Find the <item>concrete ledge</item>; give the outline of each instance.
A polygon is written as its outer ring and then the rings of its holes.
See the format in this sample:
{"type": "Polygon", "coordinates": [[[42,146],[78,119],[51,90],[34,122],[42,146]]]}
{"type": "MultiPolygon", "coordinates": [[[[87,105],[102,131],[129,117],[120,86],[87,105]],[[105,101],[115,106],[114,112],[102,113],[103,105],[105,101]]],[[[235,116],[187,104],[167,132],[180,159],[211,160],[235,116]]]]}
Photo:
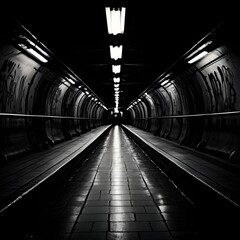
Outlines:
{"type": "Polygon", "coordinates": [[[51,151],[33,154],[25,159],[21,159],[21,164],[16,161],[12,164],[4,167],[0,169],[1,183],[2,193],[0,197],[0,217],[4,219],[6,217],[11,218],[10,216],[16,215],[17,212],[25,206],[29,207],[33,205],[41,204],[53,193],[55,188],[60,187],[64,180],[82,164],[84,159],[89,155],[98,144],[101,139],[108,133],[112,126],[108,125],[94,129],[75,138],[74,139],[55,146],[51,151]],[[31,164],[28,162],[34,162],[31,164]]]}
{"type": "MultiPolygon", "coordinates": [[[[178,156],[184,157],[184,152],[194,160],[194,155],[193,151],[188,151],[187,149],[181,150],[181,155],[176,151],[180,148],[175,148],[169,144],[171,151],[168,152],[166,149],[162,149],[158,146],[158,142],[161,142],[161,138],[150,133],[138,129],[131,126],[122,125],[122,127],[127,134],[145,151],[158,167],[162,169],[183,193],[191,199],[201,209],[214,211],[218,212],[221,207],[222,209],[222,213],[229,215],[234,213],[239,216],[240,210],[240,199],[238,194],[223,186],[215,179],[209,177],[207,172],[205,173],[201,170],[196,168],[194,161],[182,162],[184,161],[178,159],[178,156]]],[[[229,170],[222,168],[220,172],[216,172],[216,175],[227,174],[229,170]]],[[[204,157],[203,161],[207,170],[207,164],[211,165],[210,162],[206,161],[207,156],[204,157]]],[[[166,147],[169,143],[164,143],[166,147]]],[[[215,169],[220,169],[217,165],[215,169]]],[[[196,155],[199,160],[199,154],[196,155]]]]}

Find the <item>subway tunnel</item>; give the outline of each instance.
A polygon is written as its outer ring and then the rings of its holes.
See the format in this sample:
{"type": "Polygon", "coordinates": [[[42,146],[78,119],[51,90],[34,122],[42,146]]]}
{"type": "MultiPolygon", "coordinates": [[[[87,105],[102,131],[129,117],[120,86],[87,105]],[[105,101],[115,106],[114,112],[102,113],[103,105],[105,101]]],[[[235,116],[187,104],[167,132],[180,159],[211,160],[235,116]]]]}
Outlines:
{"type": "Polygon", "coordinates": [[[16,5],[16,11],[1,16],[0,31],[0,213],[1,239],[42,240],[73,240],[77,239],[130,240],[158,239],[171,240],[239,239],[240,202],[240,57],[239,37],[237,32],[238,20],[219,13],[216,6],[205,11],[205,6],[188,8],[181,4],[173,6],[169,2],[160,6],[175,15],[174,21],[166,21],[167,15],[154,5],[136,4],[125,1],[99,1],[95,4],[90,1],[76,6],[60,5],[57,11],[53,9],[46,11],[44,4],[34,11],[16,5]],[[120,28],[113,28],[116,19],[120,28]],[[44,12],[43,18],[35,17],[44,12]],[[114,55],[118,50],[120,55],[114,55]],[[192,16],[197,17],[189,21],[192,16]]]}

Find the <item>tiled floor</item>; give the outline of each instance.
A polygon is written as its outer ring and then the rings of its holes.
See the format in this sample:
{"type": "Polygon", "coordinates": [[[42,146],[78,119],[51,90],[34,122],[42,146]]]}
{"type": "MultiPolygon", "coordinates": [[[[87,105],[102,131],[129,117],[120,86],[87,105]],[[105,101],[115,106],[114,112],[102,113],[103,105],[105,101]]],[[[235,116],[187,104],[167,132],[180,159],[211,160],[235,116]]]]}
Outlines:
{"type": "MultiPolygon", "coordinates": [[[[155,149],[164,156],[175,165],[187,172],[195,178],[199,180],[213,189],[230,202],[239,207],[236,208],[240,209],[240,165],[232,163],[226,160],[209,155],[190,149],[168,140],[156,136],[151,133],[137,128],[132,126],[124,126],[129,130],[145,141],[150,146],[155,149]]],[[[209,200],[207,194],[206,196],[207,201],[209,200]]]]}
{"type": "Polygon", "coordinates": [[[105,126],[101,126],[86,133],[67,141],[57,144],[52,148],[48,150],[44,151],[40,151],[23,157],[13,161],[9,161],[7,165],[1,166],[0,171],[0,214],[8,207],[14,205],[22,198],[30,194],[34,188],[38,188],[41,183],[45,181],[56,173],[62,168],[67,165],[71,162],[80,154],[90,146],[97,139],[106,131],[112,126],[110,124],[105,126]]]}
{"type": "Polygon", "coordinates": [[[165,240],[182,239],[187,240],[199,239],[194,206],[185,197],[175,186],[148,158],[125,134],[119,126],[114,126],[107,138],[103,141],[80,169],[75,174],[68,183],[64,186],[56,197],[42,213],[38,216],[33,231],[33,239],[70,240],[90,240],[94,239],[99,240],[103,239],[112,240],[124,240],[128,239],[133,240],[149,240],[160,239],[165,240]]]}

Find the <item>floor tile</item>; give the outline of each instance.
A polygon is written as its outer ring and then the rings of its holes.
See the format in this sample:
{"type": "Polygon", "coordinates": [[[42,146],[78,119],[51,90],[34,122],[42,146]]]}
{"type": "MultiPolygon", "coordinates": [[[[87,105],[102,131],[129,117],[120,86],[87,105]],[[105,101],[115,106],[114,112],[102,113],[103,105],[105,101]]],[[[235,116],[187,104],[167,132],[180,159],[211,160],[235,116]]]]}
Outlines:
{"type": "Polygon", "coordinates": [[[87,162],[79,169],[77,174],[67,186],[60,199],[56,199],[54,205],[59,206],[54,210],[56,214],[60,209],[65,223],[71,223],[73,228],[68,240],[90,239],[105,240],[150,240],[158,239],[173,240],[171,233],[173,231],[176,237],[187,236],[196,230],[186,221],[182,221],[189,217],[191,221],[188,209],[189,203],[178,191],[168,178],[152,164],[146,156],[125,134],[120,127],[116,126],[111,131],[109,135],[99,146],[100,150],[96,149],[96,156],[93,154],[87,162]]]}
{"type": "Polygon", "coordinates": [[[115,232],[124,232],[139,231],[137,232],[146,231],[152,231],[151,228],[150,224],[147,222],[111,222],[110,225],[110,231],[115,232]]]}
{"type": "Polygon", "coordinates": [[[127,221],[134,221],[136,220],[135,217],[134,213],[117,213],[115,214],[110,214],[110,219],[108,219],[112,222],[116,222],[127,221]]]}
{"type": "MultiPolygon", "coordinates": [[[[107,235],[107,240],[139,240],[138,233],[136,232],[126,232],[128,233],[122,232],[108,232],[107,235]]],[[[150,240],[149,238],[148,240],[150,240]]]]}

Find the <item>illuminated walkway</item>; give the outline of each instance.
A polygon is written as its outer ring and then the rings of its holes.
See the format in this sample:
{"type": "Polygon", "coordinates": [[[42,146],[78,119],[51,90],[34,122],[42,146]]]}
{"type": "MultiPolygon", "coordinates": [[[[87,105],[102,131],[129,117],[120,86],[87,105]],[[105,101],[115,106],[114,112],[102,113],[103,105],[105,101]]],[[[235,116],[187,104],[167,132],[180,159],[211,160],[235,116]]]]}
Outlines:
{"type": "Polygon", "coordinates": [[[36,239],[56,239],[60,240],[65,239],[72,240],[83,239],[89,240],[94,239],[98,240],[105,239],[132,239],[148,240],[159,239],[167,240],[174,239],[197,239],[197,230],[195,226],[196,221],[194,211],[194,207],[172,183],[124,133],[122,129],[118,126],[114,126],[107,137],[90,156],[85,163],[75,174],[72,178],[40,216],[38,216],[34,232],[36,239]]]}

